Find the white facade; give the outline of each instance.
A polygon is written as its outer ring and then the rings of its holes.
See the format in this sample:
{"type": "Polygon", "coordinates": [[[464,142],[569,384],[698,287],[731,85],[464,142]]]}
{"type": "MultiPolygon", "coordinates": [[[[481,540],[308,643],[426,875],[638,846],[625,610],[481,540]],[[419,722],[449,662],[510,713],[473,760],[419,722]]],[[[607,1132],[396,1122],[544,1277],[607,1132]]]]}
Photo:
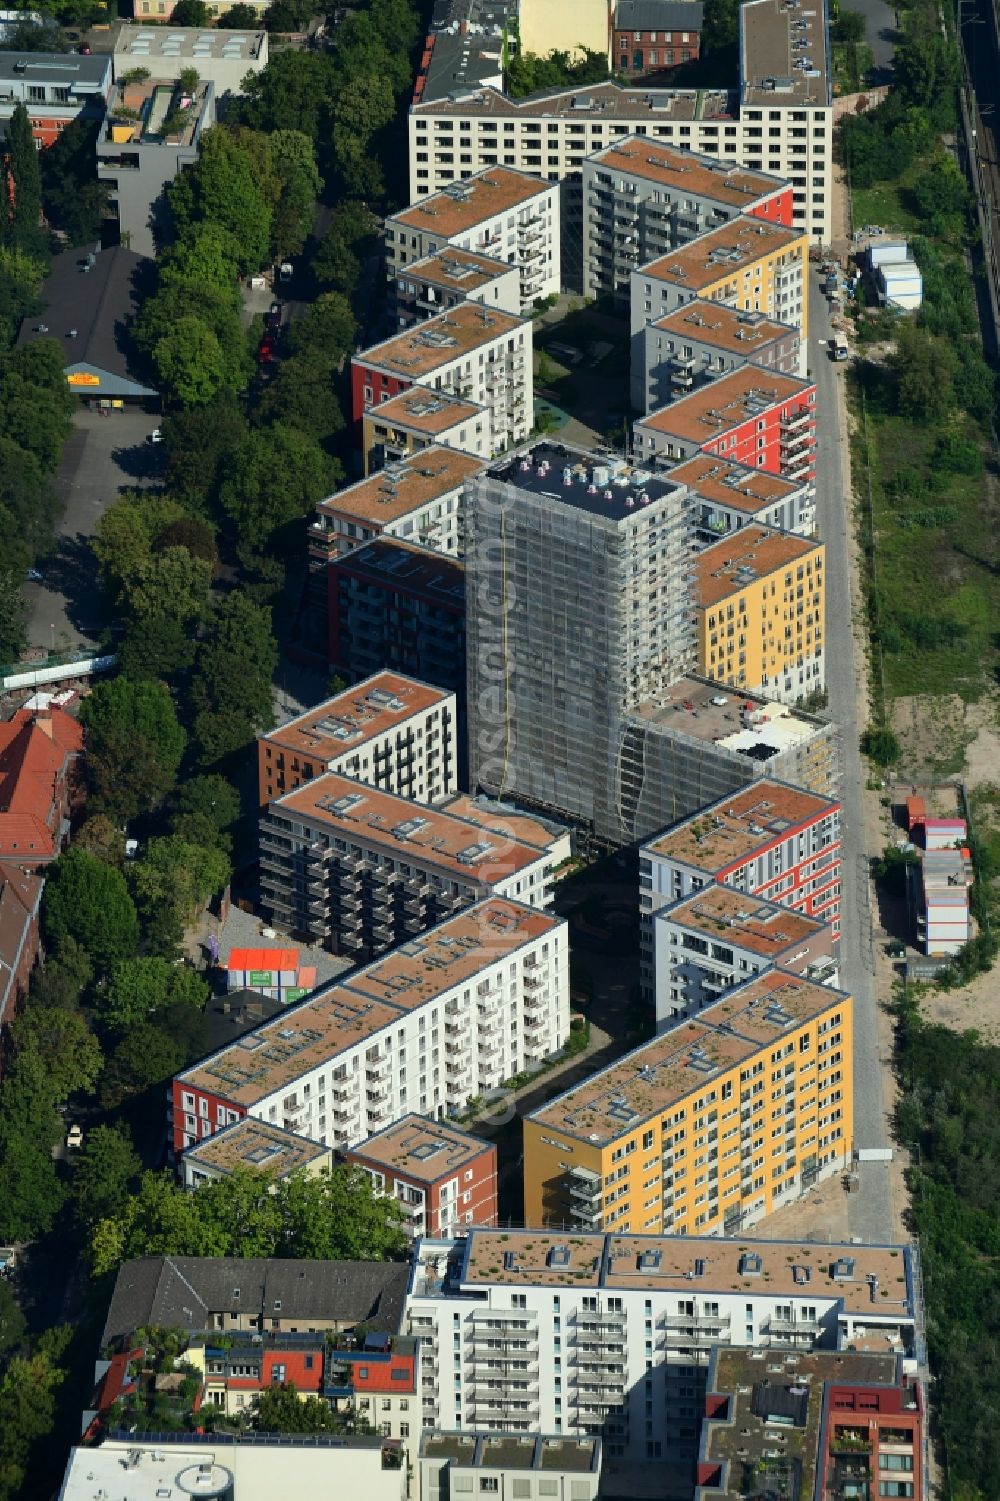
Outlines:
{"type": "Polygon", "coordinates": [[[803,536],[813,536],[815,523],[815,490],[812,483],[796,483],[715,455],[706,453],[676,466],[670,472],[671,478],[687,487],[694,500],[693,523],[699,543],[711,543],[749,524],[757,524],[803,536]]]}
{"type": "Polygon", "coordinates": [[[616,1455],[634,1463],[691,1455],[697,1440],[708,1357],[713,1344],[788,1350],[837,1349],[856,1340],[873,1338],[886,1350],[913,1348],[914,1300],[908,1249],[669,1237],[610,1236],[526,1231],[474,1231],[465,1241],[423,1241],[412,1273],[406,1316],[408,1331],[421,1339],[422,1401],[425,1426],[560,1434],[603,1433],[605,1460],[616,1455]],[[558,1275],[559,1267],[585,1265],[582,1275],[558,1275]],[[483,1269],[470,1276],[472,1260],[483,1269]]]}
{"type": "Polygon", "coordinates": [[[436,444],[391,461],[368,478],[339,491],[319,502],[310,532],[310,545],[322,545],[328,558],[342,556],[358,545],[379,536],[389,536],[461,559],[464,552],[464,485],[483,467],[471,456],[436,444]]]}
{"type": "Polygon", "coordinates": [[[535,301],[560,291],[560,192],[558,183],[540,183],[537,177],[502,165],[475,173],[463,173],[461,181],[448,182],[431,197],[413,196],[420,199],[386,220],[384,238],[388,277],[396,283],[402,270],[448,246],[489,257],[517,269],[520,286],[520,312],[531,313],[535,301]]]}
{"type": "Polygon", "coordinates": [[[244,1113],[339,1150],[355,1147],[411,1111],[441,1119],[558,1048],[569,1034],[569,955],[566,923],[512,902],[480,904],[341,981],[180,1074],[173,1087],[174,1101],[184,1120],[184,1149],[244,1113]],[[285,1061],[289,1049],[304,1035],[301,1070],[289,1069],[285,1061]],[[240,1084],[250,1059],[255,1070],[252,1085],[240,1084]],[[449,965],[457,974],[449,983],[449,965]]]}
{"type": "Polygon", "coordinates": [[[960,849],[926,849],[921,862],[923,904],[920,925],[924,950],[930,956],[945,956],[957,953],[972,937],[968,893],[972,877],[970,864],[960,849]]]}
{"type": "Polygon", "coordinates": [[[431,1430],[423,1433],[418,1456],[420,1501],[458,1501],[459,1495],[491,1494],[499,1501],[595,1501],[600,1487],[601,1463],[601,1440],[502,1434],[494,1441],[482,1435],[463,1433],[441,1433],[431,1430]]]}
{"type": "Polygon", "coordinates": [[[253,1442],[214,1444],[209,1436],[199,1443],[192,1434],[173,1440],[157,1434],[155,1443],[143,1442],[142,1435],[72,1448],[57,1501],[93,1501],[127,1496],[129,1501],[154,1501],[166,1497],[204,1497],[208,1501],[272,1501],[280,1495],[317,1496],[334,1493],[346,1496],[364,1496],[366,1501],[405,1501],[407,1470],[398,1446],[387,1463],[381,1438],[326,1438],[312,1435],[297,1444],[293,1436],[276,1436],[273,1443],[262,1442],[255,1433],[253,1442]]]}
{"type": "Polygon", "coordinates": [[[401,267],[395,277],[395,308],[400,327],[438,313],[463,301],[470,301],[518,314],[522,306],[520,269],[515,265],[448,246],[444,251],[428,256],[413,264],[401,267]]]}
{"type": "Polygon", "coordinates": [[[643,360],[632,362],[632,404],[646,414],[751,361],[759,367],[803,378],[806,372],[807,348],[795,327],[770,320],[763,313],[741,311],[707,301],[696,300],[677,312],[643,327],[643,360]]]}

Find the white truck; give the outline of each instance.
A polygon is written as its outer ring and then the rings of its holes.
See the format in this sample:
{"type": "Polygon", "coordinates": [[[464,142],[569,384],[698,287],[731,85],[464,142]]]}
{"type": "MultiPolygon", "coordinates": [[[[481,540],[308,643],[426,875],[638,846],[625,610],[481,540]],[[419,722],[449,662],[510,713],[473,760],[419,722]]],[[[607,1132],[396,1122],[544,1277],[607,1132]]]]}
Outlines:
{"type": "Polygon", "coordinates": [[[835,332],[829,341],[830,358],[837,362],[847,360],[849,356],[849,348],[846,335],[841,332],[835,332]]]}

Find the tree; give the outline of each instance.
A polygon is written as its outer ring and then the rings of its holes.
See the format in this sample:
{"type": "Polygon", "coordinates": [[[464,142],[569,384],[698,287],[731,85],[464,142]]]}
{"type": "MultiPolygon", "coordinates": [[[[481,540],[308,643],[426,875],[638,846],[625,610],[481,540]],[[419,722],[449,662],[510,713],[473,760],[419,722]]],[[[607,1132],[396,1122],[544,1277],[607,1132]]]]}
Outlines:
{"type": "Polygon", "coordinates": [[[887,767],[898,760],[901,752],[898,737],[888,725],[871,725],[863,734],[861,740],[861,750],[878,766],[887,767]]]}
{"type": "Polygon", "coordinates": [[[196,714],[195,735],[201,749],[203,762],[210,763],[245,745],[259,729],[273,722],[271,681],[279,659],[271,628],[271,612],[239,593],[228,596],[217,608],[206,640],[200,645],[192,683],[191,704],[196,714]]]}
{"type": "Polygon", "coordinates": [[[121,1213],[129,1194],[140,1177],[142,1165],[128,1129],[120,1125],[98,1125],[89,1132],[82,1148],[76,1155],[73,1170],[71,1193],[77,1218],[85,1228],[92,1228],[99,1220],[121,1213]]]}
{"type": "Polygon", "coordinates": [[[335,366],[353,352],[358,325],[347,298],[335,292],[320,295],[300,318],[293,321],[288,332],[288,351],[293,356],[309,353],[327,358],[335,366]]]}
{"type": "Polygon", "coordinates": [[[42,1008],[61,1008],[78,1010],[83,993],[93,980],[94,968],[90,955],[72,938],[67,936],[61,941],[57,955],[48,956],[44,964],[34,970],[31,985],[31,1000],[42,1008]]]}
{"type": "Polygon", "coordinates": [[[323,451],[304,434],[294,429],[272,426],[266,433],[256,432],[250,434],[235,457],[231,476],[223,483],[220,493],[221,504],[238,529],[242,546],[251,550],[266,551],[277,529],[308,514],[319,499],[328,494],[331,476],[330,463],[323,451]]]}
{"type": "Polygon", "coordinates": [[[214,894],[220,892],[228,882],[231,872],[228,860],[219,847],[190,844],[175,834],[149,840],[142,859],[136,862],[132,870],[132,882],[139,908],[146,921],[147,941],[162,951],[170,952],[180,940],[186,927],[214,894]]]}
{"type": "Polygon", "coordinates": [[[229,390],[222,392],[210,403],[202,407],[169,414],[163,424],[163,437],[167,463],[167,482],[169,490],[181,500],[189,511],[194,508],[208,508],[214,500],[221,477],[228,469],[232,457],[242,443],[247,431],[246,418],[229,390]]]}
{"type": "Polygon", "coordinates": [[[22,573],[11,568],[0,569],[0,662],[15,663],[26,646],[26,621],[27,609],[21,583],[22,573]]]}
{"type": "Polygon", "coordinates": [[[893,63],[894,84],[904,102],[923,110],[936,127],[943,130],[951,128],[957,116],[957,95],[960,70],[959,55],[953,41],[935,30],[923,33],[913,30],[906,33],[895,53],[893,63]]]}
{"type": "Polygon", "coordinates": [[[44,266],[27,253],[14,247],[0,245],[0,334],[4,348],[13,343],[23,319],[40,311],[42,306],[40,294],[44,270],[44,266]]]}
{"type": "Polygon", "coordinates": [[[101,1072],[104,1060],[99,1044],[81,1012],[62,1008],[47,1008],[31,1004],[16,1019],[10,1029],[15,1054],[29,1054],[39,1065],[53,1105],[64,1102],[75,1094],[92,1090],[101,1072]]]}
{"type": "Polygon", "coordinates": [[[377,221],[365,204],[356,200],[348,200],[339,206],[313,258],[313,272],[319,282],[340,292],[351,293],[359,279],[362,261],[372,250],[376,242],[377,221]]]}
{"type": "Polygon", "coordinates": [[[271,208],[266,189],[258,180],[249,152],[227,131],[217,125],[202,134],[198,162],[175,179],[167,191],[176,229],[184,239],[190,227],[198,223],[209,223],[220,227],[231,235],[238,249],[238,267],[243,274],[258,270],[267,263],[270,244],[271,208]]]}
{"type": "MultiPolygon", "coordinates": [[[[327,356],[311,350],[283,361],[266,389],[258,406],[257,419],[272,431],[294,431],[315,444],[326,441],[345,428],[345,417],[334,390],[337,368],[327,356]]],[[[343,469],[337,460],[327,460],[326,480],[327,494],[343,482],[343,469]]],[[[244,552],[248,554],[251,550],[249,536],[244,552]]]]}
{"type": "Polygon", "coordinates": [[[26,1133],[13,1133],[8,1130],[0,1133],[0,1179],[3,1183],[3,1193],[0,1197],[0,1236],[6,1244],[29,1241],[50,1230],[64,1202],[65,1194],[53,1161],[50,1142],[39,1140],[26,1133]]]}
{"type": "Polygon", "coordinates": [[[8,122],[6,132],[6,188],[3,197],[6,219],[3,235],[5,243],[12,247],[26,252],[36,258],[44,260],[46,248],[45,236],[41,226],[41,170],[27,110],[22,103],[17,103],[8,122]]]}
{"type": "Polygon", "coordinates": [[[159,384],[166,399],[187,406],[205,405],[226,385],[226,363],[224,354],[215,333],[199,319],[190,315],[181,319],[172,330],[158,341],[153,351],[159,384]]]}
{"type": "Polygon", "coordinates": [[[52,145],[39,154],[42,176],[43,199],[48,220],[66,234],[74,246],[99,240],[108,194],[108,186],[98,180],[96,170],[96,144],[101,126],[100,120],[81,117],[69,122],[52,145]]]}
{"type": "Polygon", "coordinates": [[[270,32],[298,32],[305,28],[315,12],[315,0],[274,0],[265,13],[264,22],[266,29],[270,32]]]}
{"type": "Polygon", "coordinates": [[[138,945],[139,927],[136,911],[122,874],[84,851],[71,846],[49,867],[43,893],[42,922],[46,941],[58,950],[66,938],[72,938],[88,952],[99,966],[106,967],[116,959],[133,955],[138,945]]]}
{"type": "MultiPolygon", "coordinates": [[[[315,145],[325,135],[328,127],[329,102],[335,83],[334,65],[329,53],[318,51],[298,52],[292,48],[272,54],[265,69],[246,80],[244,97],[240,102],[240,116],[244,123],[260,131],[271,133],[281,130],[302,131],[315,145]]],[[[269,12],[265,19],[268,30],[272,30],[269,12]]]]}
{"type": "Polygon", "coordinates": [[[104,1109],[114,1109],[127,1100],[173,1077],[188,1061],[185,1047],[179,1037],[169,1034],[166,1015],[161,1026],[151,1021],[137,1023],[125,1034],[108,1059],[100,1087],[100,1100],[104,1109]]]}
{"type": "Polygon", "coordinates": [[[78,831],[74,839],[75,847],[82,849],[93,855],[104,863],[119,869],[123,869],[125,856],[123,833],[106,814],[96,813],[87,819],[78,831]]]}
{"type": "Polygon", "coordinates": [[[293,1382],[266,1387],[260,1392],[254,1411],[255,1428],[260,1432],[295,1434],[320,1433],[350,1433],[372,1431],[365,1419],[352,1413],[342,1413],[333,1409],[328,1402],[317,1396],[311,1395],[300,1396],[293,1382]]]}
{"type": "MultiPolygon", "coordinates": [[[[100,804],[116,819],[124,822],[163,800],[174,783],[187,738],[178,720],[170,693],[164,683],[131,680],[122,676],[97,684],[81,707],[80,717],[87,733],[87,761],[91,782],[100,804]]],[[[207,574],[207,565],[199,562],[198,566],[207,574]]]]}
{"type": "Polygon", "coordinates": [[[234,4],[228,10],[224,10],[218,17],[215,24],[218,29],[239,30],[248,30],[252,31],[258,29],[260,17],[257,8],[242,2],[234,4]]]}
{"type": "Polygon", "coordinates": [[[0,1282],[0,1358],[8,1356],[12,1351],[16,1351],[22,1344],[27,1330],[27,1322],[17,1302],[13,1291],[8,1282],[0,1282]]]}
{"type": "Polygon", "coordinates": [[[296,1174],[279,1184],[277,1194],[284,1218],[286,1245],[295,1249],[285,1253],[312,1259],[385,1260],[401,1254],[407,1244],[397,1201],[375,1192],[368,1175],[360,1169],[344,1166],[312,1178],[296,1174]]]}
{"type": "MultiPolygon", "coordinates": [[[[72,431],[75,400],[66,383],[64,371],[65,357],[59,342],[51,338],[39,338],[9,352],[0,363],[0,433],[34,458],[43,473],[52,474],[60,462],[63,446],[72,431]]],[[[11,495],[10,480],[5,476],[0,493],[7,504],[11,495]]]]}
{"type": "Polygon", "coordinates": [[[309,136],[299,130],[281,130],[273,133],[269,138],[273,169],[281,189],[272,216],[272,250],[277,260],[300,253],[311,230],[321,185],[313,144],[309,136]]]}
{"type": "Polygon", "coordinates": [[[209,6],[202,0],[180,0],[171,13],[171,25],[179,27],[186,27],[203,29],[211,25],[212,15],[209,6]]]}
{"type": "Polygon", "coordinates": [[[129,622],[118,647],[118,666],[122,677],[134,681],[152,681],[172,679],[190,667],[194,659],[195,645],[192,632],[187,624],[168,615],[149,615],[129,622]]]}
{"type": "Polygon", "coordinates": [[[192,969],[158,956],[146,956],[117,961],[113,966],[107,983],[97,1002],[97,1010],[101,1021],[111,1032],[124,1033],[137,1023],[146,1021],[166,1008],[177,1004],[201,1010],[209,996],[210,988],[207,982],[192,969]]]}
{"type": "Polygon", "coordinates": [[[384,190],[384,180],[380,162],[372,147],[373,137],[393,120],[395,113],[395,100],[390,82],[381,75],[371,75],[351,80],[339,89],[331,109],[331,148],[337,170],[349,193],[361,197],[376,197],[384,190]]]}
{"type": "Polygon", "coordinates": [[[173,807],[176,813],[203,816],[219,833],[230,828],[240,816],[240,800],[238,792],[227,779],[217,774],[202,774],[186,780],[178,789],[173,801],[173,807]]]}
{"type": "Polygon", "coordinates": [[[159,261],[159,280],[161,286],[178,283],[201,287],[210,287],[230,299],[237,278],[240,252],[238,242],[229,231],[214,223],[200,223],[193,226],[186,238],[177,242],[163,253],[159,261]]]}
{"type": "Polygon", "coordinates": [[[143,304],[134,326],[135,342],[148,356],[164,381],[171,381],[170,392],[177,399],[207,404],[217,392],[244,390],[253,369],[248,342],[239,318],[236,283],[227,293],[212,285],[197,286],[188,281],[169,279],[143,304]],[[204,347],[211,362],[207,376],[200,383],[197,371],[190,368],[191,352],[204,347]],[[183,322],[185,331],[182,338],[177,338],[177,327],[183,322]],[[203,337],[206,329],[214,336],[215,344],[203,337]]]}
{"type": "Polygon", "coordinates": [[[33,1355],[12,1359],[0,1383],[0,1501],[15,1501],[36,1489],[29,1481],[44,1447],[49,1446],[57,1415],[56,1394],[67,1374],[59,1364],[68,1345],[71,1331],[64,1326],[49,1330],[38,1340],[33,1355]]]}
{"type": "Polygon", "coordinates": [[[866,31],[865,15],[859,11],[840,9],[831,27],[831,37],[835,42],[845,44],[857,44],[865,41],[866,31]]]}

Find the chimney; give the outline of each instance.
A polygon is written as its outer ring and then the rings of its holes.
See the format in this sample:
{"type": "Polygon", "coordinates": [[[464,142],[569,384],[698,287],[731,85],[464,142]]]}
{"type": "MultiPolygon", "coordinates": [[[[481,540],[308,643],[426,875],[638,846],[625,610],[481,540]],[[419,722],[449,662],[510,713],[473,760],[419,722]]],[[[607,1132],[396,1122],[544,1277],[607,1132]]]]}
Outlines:
{"type": "Polygon", "coordinates": [[[47,735],[50,740],[54,738],[54,733],[51,709],[47,708],[35,713],[33,722],[41,731],[47,735]]]}

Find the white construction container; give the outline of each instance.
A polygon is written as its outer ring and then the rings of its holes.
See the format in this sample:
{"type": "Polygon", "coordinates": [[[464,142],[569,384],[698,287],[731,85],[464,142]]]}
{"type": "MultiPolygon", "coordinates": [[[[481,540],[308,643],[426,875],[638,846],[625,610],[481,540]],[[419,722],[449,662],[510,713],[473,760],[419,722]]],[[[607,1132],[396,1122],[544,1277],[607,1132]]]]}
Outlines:
{"type": "Polygon", "coordinates": [[[886,306],[906,311],[916,310],[921,306],[923,293],[922,275],[914,262],[908,261],[904,263],[892,263],[880,266],[876,272],[876,279],[882,300],[886,306]]]}
{"type": "Polygon", "coordinates": [[[885,241],[877,244],[873,244],[868,247],[868,256],[869,264],[872,270],[886,265],[906,263],[909,259],[909,247],[905,241],[885,241]]]}

